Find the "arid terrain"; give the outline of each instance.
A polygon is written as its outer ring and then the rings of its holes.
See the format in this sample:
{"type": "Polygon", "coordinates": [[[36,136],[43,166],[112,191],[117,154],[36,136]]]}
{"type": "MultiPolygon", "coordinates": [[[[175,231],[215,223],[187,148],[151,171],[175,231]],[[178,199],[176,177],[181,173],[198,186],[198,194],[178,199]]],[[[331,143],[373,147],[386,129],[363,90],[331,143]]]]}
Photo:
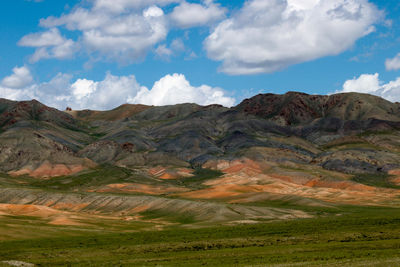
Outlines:
{"type": "MultiPolygon", "coordinates": [[[[383,210],[398,213],[400,205],[400,104],[390,102],[376,96],[352,93],[323,96],[290,92],[283,95],[266,94],[254,96],[231,108],[216,105],[206,106],[187,104],[168,106],[123,105],[109,111],[76,110],[60,111],[33,100],[20,102],[0,99],[0,223],[0,241],[7,243],[28,239],[45,239],[59,236],[75,238],[86,235],[164,231],[174,229],[189,230],[213,227],[255,227],[282,222],[294,223],[304,220],[328,220],[362,212],[383,210]]],[[[24,260],[24,257],[9,258],[1,254],[5,260],[24,260]]],[[[41,259],[32,256],[31,261],[40,263],[41,259]]]]}

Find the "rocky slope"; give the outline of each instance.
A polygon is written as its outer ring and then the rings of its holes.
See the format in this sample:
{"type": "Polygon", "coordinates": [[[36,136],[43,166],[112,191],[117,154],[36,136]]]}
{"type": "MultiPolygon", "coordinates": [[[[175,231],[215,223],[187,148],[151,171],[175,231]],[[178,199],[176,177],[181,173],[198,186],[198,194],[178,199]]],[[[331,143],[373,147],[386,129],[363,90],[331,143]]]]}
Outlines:
{"type": "Polygon", "coordinates": [[[62,112],[44,105],[34,100],[19,102],[0,100],[0,122],[1,128],[0,171],[27,173],[41,167],[45,163],[50,169],[57,164],[67,169],[92,167],[97,164],[109,163],[129,167],[152,165],[200,166],[209,160],[238,158],[245,154],[253,160],[264,156],[250,152],[251,148],[261,147],[279,149],[284,155],[269,158],[273,161],[289,161],[309,163],[328,169],[348,173],[363,173],[386,172],[400,167],[398,136],[400,127],[400,105],[374,96],[354,93],[323,96],[291,92],[283,95],[263,94],[245,100],[237,106],[230,109],[215,105],[204,107],[192,104],[158,107],[139,105],[123,105],[111,111],[74,111],[62,112]]]}
{"type": "MultiPolygon", "coordinates": [[[[390,102],[375,96],[353,93],[324,96],[290,92],[283,95],[261,94],[245,100],[235,107],[228,108],[217,105],[201,106],[194,104],[185,104],[158,107],[126,104],[109,111],[60,111],[46,106],[34,100],[19,102],[0,99],[0,173],[0,186],[5,187],[41,188],[100,194],[141,194],[190,199],[215,200],[232,203],[247,203],[271,201],[284,201],[299,205],[326,206],[328,202],[351,204],[382,205],[398,205],[400,162],[400,104],[390,102]],[[200,168],[219,172],[217,176],[203,176],[195,172],[200,168]]],[[[13,199],[11,204],[24,205],[28,203],[13,199]]],[[[228,213],[226,204],[218,208],[228,213]]],[[[143,203],[154,200],[139,197],[143,203]]],[[[47,205],[45,200],[34,205],[47,205]]],[[[268,211],[257,211],[264,216],[268,211]]],[[[99,196],[99,202],[107,201],[99,196]]],[[[78,202],[74,195],[73,203],[78,202]]]]}

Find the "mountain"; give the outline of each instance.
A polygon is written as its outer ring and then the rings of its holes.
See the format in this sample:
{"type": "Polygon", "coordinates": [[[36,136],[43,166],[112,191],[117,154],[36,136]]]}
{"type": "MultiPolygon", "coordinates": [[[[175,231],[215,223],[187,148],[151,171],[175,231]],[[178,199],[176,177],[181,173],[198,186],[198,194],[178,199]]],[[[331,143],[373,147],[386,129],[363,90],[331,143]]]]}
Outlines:
{"type": "MultiPolygon", "coordinates": [[[[3,201],[17,205],[24,205],[29,202],[54,208],[54,201],[62,203],[67,210],[103,212],[106,198],[103,194],[124,194],[114,198],[115,204],[125,200],[124,212],[136,214],[150,211],[164,217],[170,212],[184,215],[185,211],[175,208],[187,205],[188,212],[200,220],[211,220],[205,212],[196,215],[197,200],[217,200],[226,204],[211,205],[208,209],[225,214],[221,220],[243,220],[246,214],[255,220],[271,216],[271,210],[255,208],[254,203],[284,203],[291,205],[329,207],[334,203],[345,204],[398,206],[400,200],[400,105],[372,95],[353,93],[329,95],[311,95],[290,91],[284,95],[261,94],[245,100],[231,109],[218,105],[201,106],[192,103],[158,107],[126,104],[109,111],[74,110],[62,111],[48,107],[34,100],[18,102],[0,99],[0,187],[10,189],[3,201]],[[93,194],[87,200],[91,208],[78,207],[80,197],[66,192],[93,194]],[[233,217],[230,204],[244,204],[248,205],[233,217]],[[127,198],[126,194],[145,194],[152,198],[127,198]],[[164,207],[149,203],[161,203],[172,197],[174,201],[164,207]],[[55,190],[60,192],[39,194],[36,190],[55,190]],[[13,198],[15,188],[19,188],[21,198],[13,198]]],[[[285,210],[273,213],[278,217],[287,214],[293,217],[305,217],[314,215],[285,210]]]]}
{"type": "MultiPolygon", "coordinates": [[[[203,107],[195,104],[185,104],[159,107],[126,104],[109,111],[94,111],[88,110],[63,112],[46,106],[34,100],[19,102],[0,100],[1,150],[1,160],[0,169],[4,172],[26,172],[33,171],[45,163],[51,166],[55,164],[65,164],[67,169],[74,165],[78,169],[106,163],[128,167],[152,165],[200,166],[212,159],[230,159],[240,158],[243,153],[253,159],[264,156],[250,152],[256,148],[280,149],[286,153],[289,161],[294,160],[290,154],[300,154],[307,159],[301,160],[328,169],[348,173],[388,171],[399,166],[396,138],[400,124],[400,105],[372,95],[351,93],[326,96],[289,92],[283,95],[261,94],[245,100],[237,106],[230,109],[217,105],[203,107]]],[[[271,159],[275,161],[283,161],[279,157],[275,159],[271,159]]]]}
{"type": "Polygon", "coordinates": [[[381,120],[394,121],[398,121],[400,113],[400,103],[394,104],[381,98],[371,95],[355,93],[345,93],[326,96],[316,95],[310,95],[302,93],[293,92],[289,92],[283,95],[265,94],[261,94],[245,100],[236,107],[237,110],[258,116],[267,119],[282,123],[285,125],[292,125],[309,123],[316,119],[329,118],[338,118],[342,120],[367,120],[373,118],[381,120]]]}

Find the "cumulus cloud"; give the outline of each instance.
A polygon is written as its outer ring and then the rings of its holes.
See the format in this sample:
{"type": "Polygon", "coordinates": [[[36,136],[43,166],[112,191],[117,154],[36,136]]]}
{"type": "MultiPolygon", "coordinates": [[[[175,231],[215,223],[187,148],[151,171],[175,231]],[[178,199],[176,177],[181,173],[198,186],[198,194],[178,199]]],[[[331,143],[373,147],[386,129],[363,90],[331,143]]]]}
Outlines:
{"type": "Polygon", "coordinates": [[[151,90],[147,89],[146,87],[142,87],[141,89],[135,97],[129,99],[129,103],[140,103],[150,105],[171,105],[179,103],[196,103],[202,105],[219,104],[230,107],[234,105],[235,101],[233,98],[226,96],[226,93],[221,88],[215,87],[214,88],[207,85],[202,85],[198,87],[192,86],[183,74],[175,74],[171,75],[167,75],[155,83],[151,90]]]}
{"type": "Polygon", "coordinates": [[[53,28],[49,30],[44,32],[34,33],[29,34],[24,36],[18,43],[18,45],[22,46],[33,47],[54,46],[61,45],[65,40],[61,35],[58,29],[57,28],[53,28]]]}
{"type": "Polygon", "coordinates": [[[168,60],[171,56],[176,55],[181,52],[185,51],[185,46],[182,40],[183,39],[177,38],[172,41],[169,47],[165,44],[162,44],[158,46],[155,50],[155,54],[159,57],[168,60]]]}
{"type": "Polygon", "coordinates": [[[241,10],[229,18],[222,21],[205,40],[204,44],[209,58],[223,62],[221,71],[230,74],[245,74],[266,73],[276,71],[297,63],[308,61],[325,56],[338,54],[348,49],[360,38],[374,31],[373,25],[382,17],[382,12],[367,0],[286,0],[273,0],[269,1],[259,0],[250,0],[245,2],[241,10]]]}
{"type": "Polygon", "coordinates": [[[91,0],[93,3],[95,11],[96,10],[105,10],[110,11],[116,13],[120,13],[125,12],[128,10],[132,8],[140,8],[144,6],[155,5],[165,5],[167,4],[180,2],[180,0],[133,0],[135,1],[129,0],[91,0]]]}
{"type": "Polygon", "coordinates": [[[26,86],[30,84],[33,80],[33,78],[30,71],[26,66],[21,66],[23,67],[14,67],[12,71],[13,71],[13,74],[4,78],[1,82],[2,86],[14,89],[15,88],[21,88],[26,86]]]}
{"type": "Polygon", "coordinates": [[[125,63],[131,63],[143,58],[149,49],[166,38],[168,32],[167,21],[162,9],[154,5],[138,10],[130,10],[130,12],[113,14],[113,12],[121,12],[126,8],[131,7],[135,1],[120,1],[94,1],[91,9],[81,8],[76,8],[72,12],[59,17],[50,17],[46,19],[42,19],[40,23],[41,27],[56,27],[63,26],[72,31],[80,31],[82,34],[81,43],[89,53],[96,53],[110,60],[116,60],[125,63]]]}
{"type": "Polygon", "coordinates": [[[385,62],[385,66],[387,70],[399,70],[400,68],[400,53],[393,58],[389,59],[388,58],[385,62]]]}
{"type": "Polygon", "coordinates": [[[138,83],[134,75],[124,76],[117,76],[107,73],[104,79],[100,81],[96,81],[83,78],[77,79],[74,82],[71,75],[59,73],[54,78],[47,82],[31,84],[32,77],[26,80],[17,79],[16,77],[26,77],[26,67],[14,68],[14,74],[8,77],[4,78],[0,90],[0,97],[16,100],[25,100],[36,99],[47,105],[61,109],[63,109],[68,106],[74,109],[84,109],[105,110],[114,108],[122,104],[127,103],[155,105],[166,105],[191,102],[202,105],[215,104],[221,104],[227,106],[231,106],[236,102],[233,98],[226,96],[226,94],[221,88],[204,85],[197,87],[191,85],[182,74],[167,75],[156,82],[150,90],[138,83]]]}
{"type": "Polygon", "coordinates": [[[134,75],[126,76],[116,76],[109,74],[107,74],[104,80],[98,82],[85,79],[77,79],[71,86],[71,90],[72,98],[76,104],[72,103],[70,106],[76,109],[85,109],[83,108],[98,109],[102,110],[114,108],[122,104],[127,103],[129,99],[135,96],[141,88],[134,75]]]}
{"type": "Polygon", "coordinates": [[[363,74],[350,80],[345,81],[343,85],[343,89],[338,92],[355,92],[372,94],[378,96],[382,97],[390,101],[395,102],[400,101],[400,77],[393,81],[386,83],[379,79],[379,73],[373,74],[363,74]]]}
{"type": "Polygon", "coordinates": [[[18,45],[28,47],[33,47],[37,48],[34,54],[30,57],[30,61],[33,63],[43,59],[55,58],[58,59],[64,59],[72,57],[78,48],[77,44],[71,39],[67,39],[61,35],[57,28],[52,28],[45,32],[35,33],[29,34],[23,37],[18,43],[18,45]]]}
{"type": "Polygon", "coordinates": [[[215,4],[211,1],[204,1],[204,4],[190,3],[184,1],[179,5],[175,7],[170,15],[171,21],[176,25],[181,28],[186,28],[206,25],[219,20],[225,17],[226,9],[217,4],[215,4]]]}

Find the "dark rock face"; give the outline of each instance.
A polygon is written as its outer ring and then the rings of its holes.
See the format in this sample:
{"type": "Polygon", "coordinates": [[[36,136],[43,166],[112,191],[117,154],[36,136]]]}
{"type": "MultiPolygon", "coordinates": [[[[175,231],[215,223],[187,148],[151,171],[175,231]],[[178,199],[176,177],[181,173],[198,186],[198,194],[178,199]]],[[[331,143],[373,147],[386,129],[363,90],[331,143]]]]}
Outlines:
{"type": "Polygon", "coordinates": [[[4,127],[8,127],[13,125],[21,121],[41,121],[51,123],[60,126],[64,127],[77,128],[75,119],[70,115],[53,108],[48,107],[35,100],[29,101],[25,101],[17,102],[0,99],[0,126],[4,127]]]}
{"type": "MultiPolygon", "coordinates": [[[[266,158],[283,157],[289,161],[313,164],[332,170],[347,173],[370,173],[386,171],[400,167],[400,106],[375,96],[351,93],[326,96],[290,92],[283,95],[261,94],[245,100],[236,107],[226,108],[219,105],[200,106],[195,104],[183,104],[171,106],[155,107],[140,105],[123,105],[110,111],[71,111],[62,112],[44,105],[34,100],[18,102],[0,99],[0,171],[16,170],[45,162],[56,163],[75,163],[87,158],[99,164],[105,163],[127,166],[154,165],[172,165],[177,166],[200,165],[211,159],[234,158],[244,156],[261,158],[265,156],[250,153],[252,148],[261,147],[279,149],[284,154],[278,155],[265,155],[266,158]]],[[[283,160],[276,158],[276,163],[283,160]]]]}
{"type": "Polygon", "coordinates": [[[326,96],[319,96],[309,95],[301,93],[290,92],[284,95],[264,94],[258,95],[250,99],[247,99],[237,106],[236,109],[243,112],[268,119],[276,117],[281,117],[285,121],[287,125],[291,125],[311,121],[315,119],[323,117],[323,113],[328,104],[325,104],[328,97],[326,96]]]}
{"type": "Polygon", "coordinates": [[[351,93],[347,94],[339,94],[327,96],[323,95],[310,95],[302,93],[293,92],[289,92],[283,95],[265,94],[260,94],[252,98],[243,101],[234,109],[240,111],[267,119],[271,119],[279,117],[283,119],[287,125],[295,125],[309,123],[316,119],[333,117],[345,120],[365,120],[371,118],[386,118],[390,120],[398,118],[400,114],[400,110],[398,105],[377,97],[368,95],[351,93]]]}
{"type": "Polygon", "coordinates": [[[333,160],[329,160],[323,163],[322,167],[329,170],[337,171],[345,173],[353,174],[362,173],[370,173],[381,172],[383,168],[382,167],[378,167],[372,164],[366,162],[355,160],[348,159],[344,160],[335,159],[333,160]]]}

